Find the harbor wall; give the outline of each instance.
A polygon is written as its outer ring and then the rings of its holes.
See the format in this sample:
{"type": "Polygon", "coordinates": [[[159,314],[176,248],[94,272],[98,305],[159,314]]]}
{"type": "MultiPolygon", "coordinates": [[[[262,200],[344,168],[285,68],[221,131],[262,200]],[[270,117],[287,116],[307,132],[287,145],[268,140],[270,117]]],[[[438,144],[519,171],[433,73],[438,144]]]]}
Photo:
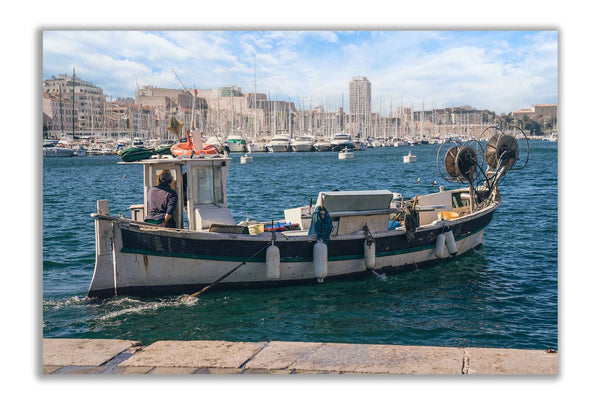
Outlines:
{"type": "Polygon", "coordinates": [[[107,339],[75,339],[43,338],[42,371],[44,375],[73,374],[152,374],[156,375],[177,374],[360,374],[421,375],[558,375],[558,353],[553,350],[442,347],[308,342],[283,342],[279,341],[251,342],[207,341],[158,341],[147,346],[135,341],[107,339]]]}

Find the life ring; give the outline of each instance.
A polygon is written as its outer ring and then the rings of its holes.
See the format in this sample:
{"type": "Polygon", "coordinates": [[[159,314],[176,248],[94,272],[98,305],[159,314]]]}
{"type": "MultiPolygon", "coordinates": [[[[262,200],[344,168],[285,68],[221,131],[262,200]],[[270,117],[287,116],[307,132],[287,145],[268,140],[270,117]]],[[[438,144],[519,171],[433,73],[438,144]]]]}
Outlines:
{"type": "Polygon", "coordinates": [[[186,157],[195,156],[216,155],[220,154],[219,153],[218,149],[212,145],[207,144],[203,144],[203,149],[201,150],[194,149],[194,145],[189,141],[185,143],[174,144],[170,149],[171,153],[175,156],[182,156],[186,157]]]}

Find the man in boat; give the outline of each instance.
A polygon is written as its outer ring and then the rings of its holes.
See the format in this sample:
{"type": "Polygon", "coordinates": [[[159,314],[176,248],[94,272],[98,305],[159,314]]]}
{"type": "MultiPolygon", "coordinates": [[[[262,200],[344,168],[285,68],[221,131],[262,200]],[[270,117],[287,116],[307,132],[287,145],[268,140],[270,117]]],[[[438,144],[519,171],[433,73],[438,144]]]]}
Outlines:
{"type": "Polygon", "coordinates": [[[153,187],[148,191],[147,208],[147,216],[145,220],[148,223],[156,224],[162,227],[175,227],[175,220],[173,217],[177,204],[178,199],[177,194],[169,185],[173,179],[170,171],[165,169],[160,173],[157,185],[153,187]]]}

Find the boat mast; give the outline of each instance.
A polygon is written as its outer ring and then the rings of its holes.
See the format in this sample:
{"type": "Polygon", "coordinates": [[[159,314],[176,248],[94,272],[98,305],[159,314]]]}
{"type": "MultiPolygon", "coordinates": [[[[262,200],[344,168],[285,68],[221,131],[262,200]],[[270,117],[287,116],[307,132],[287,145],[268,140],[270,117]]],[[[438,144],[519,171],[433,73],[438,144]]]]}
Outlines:
{"type": "Polygon", "coordinates": [[[258,139],[257,138],[257,111],[256,90],[256,56],[255,54],[254,65],[254,96],[253,100],[254,104],[253,103],[254,113],[254,140],[258,139]]]}
{"type": "Polygon", "coordinates": [[[74,141],[75,131],[75,68],[73,68],[72,85],[72,137],[74,141]]]}
{"type": "Polygon", "coordinates": [[[288,127],[290,139],[292,136],[292,131],[291,112],[291,100],[292,99],[288,98],[288,127]]]}

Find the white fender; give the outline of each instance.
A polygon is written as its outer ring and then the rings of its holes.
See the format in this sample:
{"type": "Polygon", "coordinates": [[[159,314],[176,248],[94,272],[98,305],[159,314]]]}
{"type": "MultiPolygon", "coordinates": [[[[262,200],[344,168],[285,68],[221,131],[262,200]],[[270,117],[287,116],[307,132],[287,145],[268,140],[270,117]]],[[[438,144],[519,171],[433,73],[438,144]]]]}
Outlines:
{"type": "Polygon", "coordinates": [[[313,261],[314,273],[319,283],[324,281],[323,280],[327,275],[327,260],[328,256],[327,251],[327,245],[320,240],[319,239],[313,248],[313,261]]]}
{"type": "Polygon", "coordinates": [[[280,279],[280,251],[278,247],[273,243],[266,249],[266,273],[267,279],[280,279]]]}
{"type": "Polygon", "coordinates": [[[376,265],[376,249],[375,242],[376,241],[372,240],[370,245],[368,244],[368,240],[364,240],[364,256],[365,266],[367,270],[374,269],[376,265]]]}
{"type": "Polygon", "coordinates": [[[435,254],[437,258],[443,258],[445,249],[446,241],[444,233],[440,233],[437,237],[436,239],[435,254]]]}
{"type": "Polygon", "coordinates": [[[457,247],[453,233],[451,229],[451,228],[447,227],[447,225],[444,229],[444,233],[446,244],[449,254],[453,256],[457,254],[457,247]]]}

